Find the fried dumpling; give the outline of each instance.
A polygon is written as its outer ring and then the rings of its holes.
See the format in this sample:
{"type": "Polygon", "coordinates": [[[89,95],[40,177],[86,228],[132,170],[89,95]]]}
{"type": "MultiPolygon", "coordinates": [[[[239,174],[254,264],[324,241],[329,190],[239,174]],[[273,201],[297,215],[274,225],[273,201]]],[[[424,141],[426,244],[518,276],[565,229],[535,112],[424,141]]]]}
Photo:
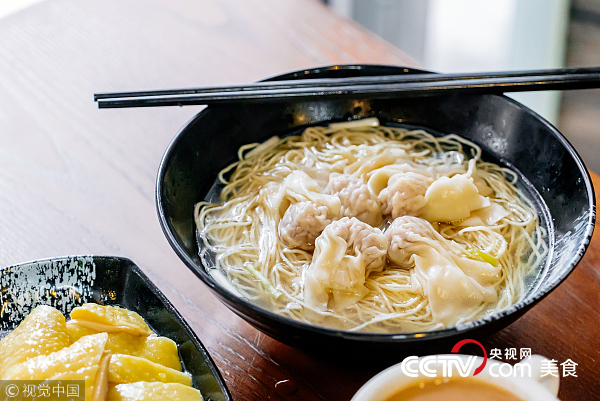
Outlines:
{"type": "Polygon", "coordinates": [[[101,333],[84,337],[70,346],[48,355],[42,355],[28,360],[7,370],[4,376],[4,380],[85,380],[85,401],[99,401],[104,400],[107,388],[107,372],[110,353],[105,351],[105,347],[108,337],[107,333],[101,333]]]}
{"type": "MultiPolygon", "coordinates": [[[[181,366],[178,353],[177,346],[174,341],[168,338],[154,335],[146,336],[138,336],[123,332],[113,332],[108,334],[108,340],[105,348],[113,354],[123,354],[140,357],[173,369],[181,371],[181,366]]],[[[85,336],[96,334],[99,332],[87,327],[80,326],[72,321],[68,321],[67,329],[72,343],[85,336]]]]}
{"type": "Polygon", "coordinates": [[[107,394],[106,401],[151,401],[158,400],[181,401],[202,401],[203,399],[199,391],[191,387],[176,383],[144,382],[137,382],[135,383],[129,383],[125,384],[111,385],[107,394]]]}
{"type": "Polygon", "coordinates": [[[88,303],[72,310],[70,316],[72,321],[80,326],[87,327],[103,332],[116,332],[123,331],[134,335],[145,336],[154,334],[140,315],[132,311],[126,309],[113,306],[106,306],[88,303]]]}
{"type": "Polygon", "coordinates": [[[0,341],[0,378],[4,378],[4,373],[8,371],[12,366],[17,365],[34,357],[47,355],[60,350],[70,345],[69,337],[64,316],[57,310],[52,307],[43,305],[37,307],[23,320],[19,326],[0,341]]]}
{"type": "Polygon", "coordinates": [[[304,300],[310,305],[320,310],[333,309],[340,309],[362,298],[368,291],[364,285],[366,276],[372,272],[379,271],[384,267],[387,248],[386,240],[381,230],[364,223],[355,218],[345,217],[328,225],[316,241],[316,246],[312,261],[305,274],[304,300]]]}

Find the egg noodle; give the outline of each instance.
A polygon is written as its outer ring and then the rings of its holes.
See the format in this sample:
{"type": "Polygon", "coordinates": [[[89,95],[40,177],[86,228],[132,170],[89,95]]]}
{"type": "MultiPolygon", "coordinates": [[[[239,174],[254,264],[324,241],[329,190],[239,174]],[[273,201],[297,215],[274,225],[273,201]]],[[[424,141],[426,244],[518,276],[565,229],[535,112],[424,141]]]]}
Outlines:
{"type": "MultiPolygon", "coordinates": [[[[278,314],[309,323],[355,331],[384,332],[411,332],[438,329],[448,326],[434,318],[428,295],[414,290],[409,268],[386,261],[384,270],[369,273],[363,284],[368,291],[360,300],[340,310],[316,308],[304,299],[305,274],[313,259],[313,251],[286,247],[278,237],[278,225],[282,217],[280,211],[273,207],[262,189],[269,185],[281,185],[293,171],[304,171],[317,181],[326,184],[328,175],[333,172],[341,173],[352,163],[357,164],[387,150],[400,149],[406,153],[404,163],[426,170],[438,177],[452,177],[458,174],[473,174],[493,191],[489,196],[490,202],[507,211],[493,224],[465,225],[460,221],[431,223],[436,231],[447,240],[448,246],[457,257],[469,258],[497,265],[500,272],[491,284],[497,296],[494,302],[483,302],[478,306],[465,311],[454,323],[458,324],[478,319],[513,305],[525,294],[525,277],[540,266],[548,250],[544,239],[546,235],[532,202],[517,186],[517,175],[509,169],[481,160],[481,149],[475,144],[456,135],[437,137],[423,130],[411,130],[379,125],[376,119],[364,121],[309,127],[300,134],[282,138],[274,137],[261,144],[255,143],[241,147],[238,152],[239,160],[221,171],[218,178],[222,185],[220,203],[199,202],[195,209],[201,259],[211,276],[230,290],[278,314]]],[[[379,228],[385,233],[391,219],[385,217],[379,228]]]]}

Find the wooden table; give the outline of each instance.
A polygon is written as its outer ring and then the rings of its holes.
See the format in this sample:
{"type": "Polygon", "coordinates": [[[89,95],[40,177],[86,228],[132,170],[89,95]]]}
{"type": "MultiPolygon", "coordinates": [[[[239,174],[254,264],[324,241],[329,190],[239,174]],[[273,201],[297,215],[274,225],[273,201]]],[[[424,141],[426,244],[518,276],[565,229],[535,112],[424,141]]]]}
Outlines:
{"type": "MultiPolygon", "coordinates": [[[[95,92],[198,85],[243,83],[291,70],[337,63],[374,63],[414,65],[406,56],[314,0],[46,0],[0,21],[0,266],[41,258],[77,254],[105,254],[129,257],[142,268],[182,313],[211,353],[221,371],[235,400],[346,400],[382,366],[351,365],[325,361],[282,344],[261,334],[220,304],[174,254],[162,234],[155,212],[154,183],[159,161],[171,138],[200,107],[114,110],[98,110],[91,96],[95,92]]],[[[521,319],[485,342],[486,348],[526,347],[560,362],[569,358],[578,363],[577,376],[563,379],[560,394],[562,400],[591,400],[598,396],[600,380],[595,368],[600,359],[600,268],[600,237],[597,233],[583,261],[565,283],[521,319]]]]}

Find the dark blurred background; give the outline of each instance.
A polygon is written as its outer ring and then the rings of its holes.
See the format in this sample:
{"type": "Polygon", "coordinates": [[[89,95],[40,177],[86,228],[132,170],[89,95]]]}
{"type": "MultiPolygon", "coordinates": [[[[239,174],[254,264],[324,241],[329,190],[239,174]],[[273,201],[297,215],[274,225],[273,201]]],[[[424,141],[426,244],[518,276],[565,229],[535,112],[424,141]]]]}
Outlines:
{"type": "MultiPolygon", "coordinates": [[[[588,90],[584,91],[572,91],[564,92],[561,97],[560,110],[557,126],[569,139],[583,158],[588,168],[596,172],[600,172],[600,90],[588,90]]],[[[600,66],[600,0],[573,0],[570,13],[565,60],[565,65],[570,67],[583,66],[600,66]]]]}

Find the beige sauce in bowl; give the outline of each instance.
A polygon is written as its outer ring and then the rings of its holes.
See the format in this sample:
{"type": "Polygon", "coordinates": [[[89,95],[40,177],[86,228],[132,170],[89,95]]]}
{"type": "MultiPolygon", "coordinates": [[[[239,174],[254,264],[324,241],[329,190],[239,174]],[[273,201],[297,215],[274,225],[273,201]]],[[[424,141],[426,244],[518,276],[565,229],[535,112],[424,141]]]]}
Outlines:
{"type": "Polygon", "coordinates": [[[419,382],[402,389],[384,401],[463,401],[467,400],[490,401],[523,401],[521,398],[502,388],[477,379],[465,378],[454,378],[436,379],[419,382]]]}

